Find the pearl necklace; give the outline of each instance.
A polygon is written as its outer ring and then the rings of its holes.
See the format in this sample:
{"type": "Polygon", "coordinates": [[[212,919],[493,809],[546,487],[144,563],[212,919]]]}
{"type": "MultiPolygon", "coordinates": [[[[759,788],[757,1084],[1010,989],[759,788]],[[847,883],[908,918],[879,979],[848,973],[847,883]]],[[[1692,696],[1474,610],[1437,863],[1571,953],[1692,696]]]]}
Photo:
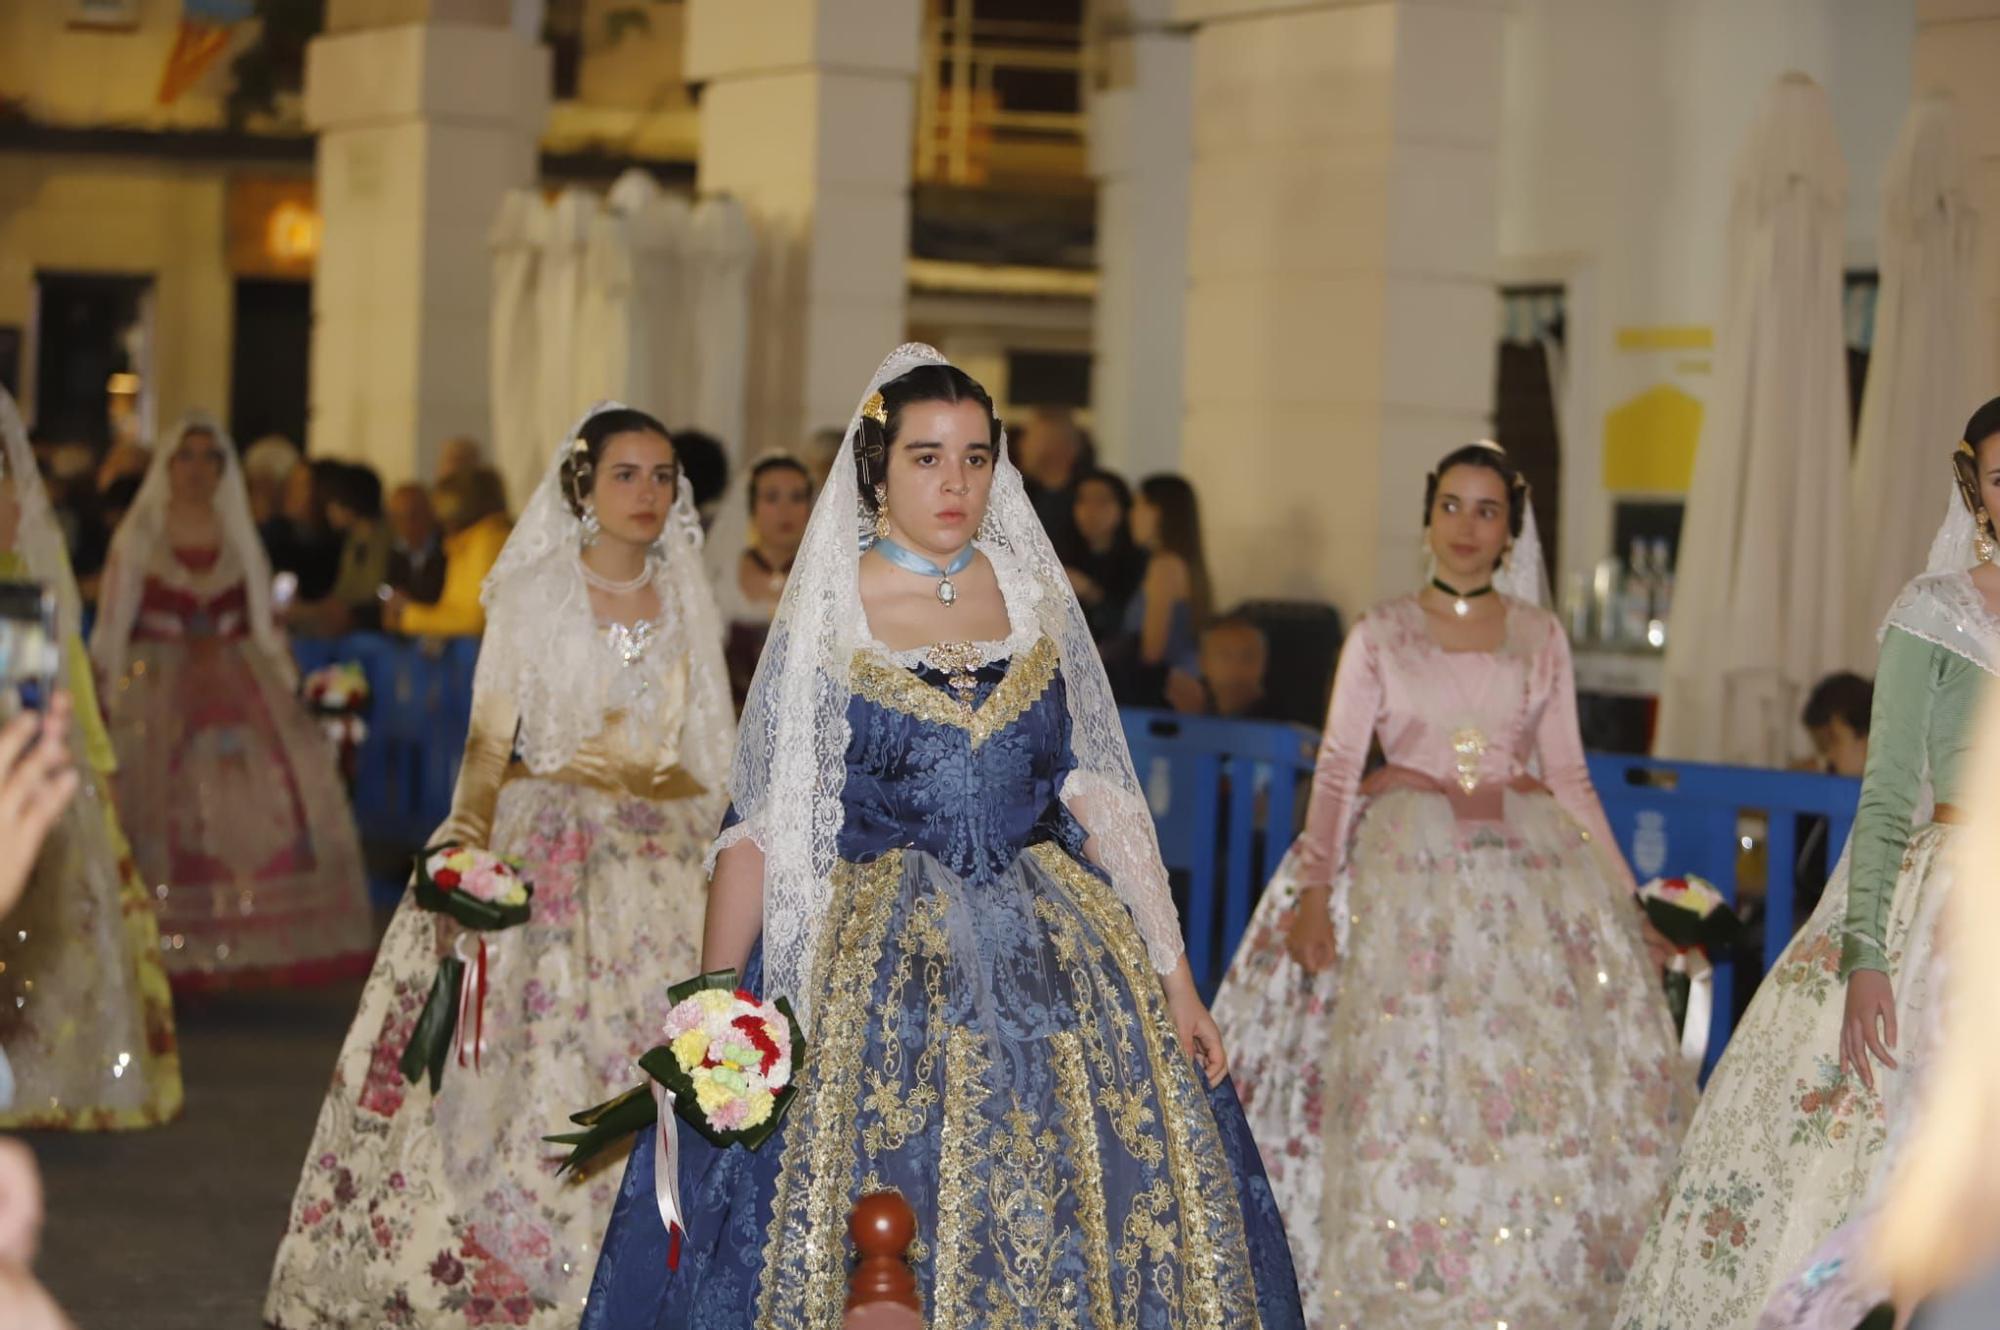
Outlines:
{"type": "Polygon", "coordinates": [[[636,591],[648,584],[652,579],[654,570],[649,556],[646,560],[639,573],[630,579],[621,581],[607,577],[594,571],[579,553],[577,557],[577,564],[585,581],[590,586],[608,593],[619,594],[636,591]]]}

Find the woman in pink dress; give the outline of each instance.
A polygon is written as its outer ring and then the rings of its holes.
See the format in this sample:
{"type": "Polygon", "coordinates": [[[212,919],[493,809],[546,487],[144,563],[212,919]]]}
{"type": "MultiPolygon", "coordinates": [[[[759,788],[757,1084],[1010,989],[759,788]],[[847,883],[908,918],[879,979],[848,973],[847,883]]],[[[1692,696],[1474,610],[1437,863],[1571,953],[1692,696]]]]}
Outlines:
{"type": "Polygon", "coordinates": [[[295,670],[271,615],[271,571],[256,534],[236,453],[217,423],[192,415],[164,442],[112,544],[91,651],[118,766],[116,796],[136,860],[155,897],[163,961],[177,989],[310,982],[366,973],[372,947],[372,928],[359,841],[330,744],[295,695],[295,670]]]}
{"type": "Polygon", "coordinates": [[[1436,571],[1427,588],[1377,606],[1357,623],[1340,661],[1306,828],[1268,890],[1214,1006],[1291,1240],[1309,1325],[1390,1329],[1606,1325],[1692,1105],[1694,1071],[1681,1060],[1632,887],[1585,769],[1567,641],[1556,618],[1538,605],[1542,569],[1524,482],[1496,445],[1480,443],[1451,452],[1431,475],[1424,520],[1436,571]],[[1373,738],[1379,738],[1389,765],[1362,781],[1373,738]]]}

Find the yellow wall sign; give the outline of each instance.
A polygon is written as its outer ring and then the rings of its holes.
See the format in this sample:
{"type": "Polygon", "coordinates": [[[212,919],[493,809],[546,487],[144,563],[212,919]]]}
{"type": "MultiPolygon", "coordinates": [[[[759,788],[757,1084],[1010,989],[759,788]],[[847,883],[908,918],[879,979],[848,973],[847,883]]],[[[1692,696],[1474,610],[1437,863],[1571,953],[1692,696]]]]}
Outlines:
{"type": "Polygon", "coordinates": [[[1620,351],[1672,351],[1711,350],[1713,346],[1713,330],[1706,325],[1664,325],[1620,328],[1616,334],[1616,345],[1620,351]]]}
{"type": "Polygon", "coordinates": [[[1603,476],[1605,488],[1613,492],[1684,493],[1690,488],[1695,453],[1700,435],[1704,409],[1701,401],[1671,384],[1659,384],[1638,394],[1606,413],[1603,440],[1603,476]]]}

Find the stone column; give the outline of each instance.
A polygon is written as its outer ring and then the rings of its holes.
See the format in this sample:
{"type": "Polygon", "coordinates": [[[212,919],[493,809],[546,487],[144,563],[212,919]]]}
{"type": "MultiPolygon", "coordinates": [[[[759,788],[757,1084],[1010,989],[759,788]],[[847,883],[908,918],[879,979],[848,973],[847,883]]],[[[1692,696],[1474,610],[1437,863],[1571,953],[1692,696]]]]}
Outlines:
{"type": "Polygon", "coordinates": [[[391,481],[429,475],[438,443],[454,434],[489,435],[488,355],[491,267],[487,238],[504,194],[538,179],[538,143],[549,105],[549,52],[515,31],[513,0],[330,0],[326,33],[308,47],[306,112],[318,133],[318,199],[325,226],[314,284],[310,441],[313,451],[366,460],[391,481]]]}
{"type": "Polygon", "coordinates": [[[1097,244],[1099,279],[1093,334],[1093,432],[1106,463],[1136,479],[1150,472],[1179,469],[1182,463],[1184,316],[1187,294],[1189,193],[1193,160],[1192,41],[1188,29],[1170,25],[1174,0],[1127,0],[1111,6],[1103,32],[1107,78],[1090,102],[1090,166],[1098,188],[1097,244]]]}
{"type": "Polygon", "coordinates": [[[1486,433],[1494,369],[1497,147],[1504,6],[1496,0],[1178,0],[1177,17],[1193,24],[1194,141],[1186,325],[1184,469],[1202,494],[1207,542],[1220,604],[1249,593],[1331,599],[1351,618],[1382,596],[1411,588],[1421,567],[1420,517],[1424,471],[1452,445],[1486,433]]]}
{"type": "MultiPolygon", "coordinates": [[[[1993,81],[1994,62],[2000,59],[2000,0],[1915,0],[1917,25],[1912,58],[1912,94],[1916,97],[1937,89],[1948,93],[1956,103],[1958,128],[1967,163],[1972,198],[1981,218],[1981,248],[1978,286],[1986,329],[2000,329],[2000,245],[1994,241],[2000,230],[2000,86],[1993,81]]],[[[1995,359],[1987,363],[1987,382],[2000,384],[2000,340],[1987,337],[1995,359]]],[[[1968,402],[1967,413],[1978,403],[1968,402]]]]}
{"type": "Polygon", "coordinates": [[[915,73],[919,59],[921,0],[687,0],[686,78],[700,85],[700,191],[729,194],[743,203],[757,230],[758,252],[754,270],[745,440],[727,440],[741,458],[772,447],[795,449],[818,426],[846,426],[870,371],[904,336],[915,73]]]}

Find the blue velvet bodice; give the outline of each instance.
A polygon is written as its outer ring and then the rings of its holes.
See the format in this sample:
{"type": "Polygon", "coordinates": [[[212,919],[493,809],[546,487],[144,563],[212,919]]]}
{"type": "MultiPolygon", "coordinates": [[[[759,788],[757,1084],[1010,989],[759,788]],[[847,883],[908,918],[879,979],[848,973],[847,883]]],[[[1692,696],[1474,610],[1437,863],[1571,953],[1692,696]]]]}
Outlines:
{"type": "Polygon", "coordinates": [[[1053,840],[1079,855],[1085,833],[1060,800],[1061,787],[1073,765],[1067,702],[1054,644],[1045,639],[1012,662],[1002,660],[967,673],[977,682],[962,704],[946,673],[927,666],[907,671],[869,652],[856,656],[848,718],[850,732],[839,853],[848,862],[865,863],[896,847],[925,850],[967,883],[990,884],[1029,846],[1053,840]]]}

